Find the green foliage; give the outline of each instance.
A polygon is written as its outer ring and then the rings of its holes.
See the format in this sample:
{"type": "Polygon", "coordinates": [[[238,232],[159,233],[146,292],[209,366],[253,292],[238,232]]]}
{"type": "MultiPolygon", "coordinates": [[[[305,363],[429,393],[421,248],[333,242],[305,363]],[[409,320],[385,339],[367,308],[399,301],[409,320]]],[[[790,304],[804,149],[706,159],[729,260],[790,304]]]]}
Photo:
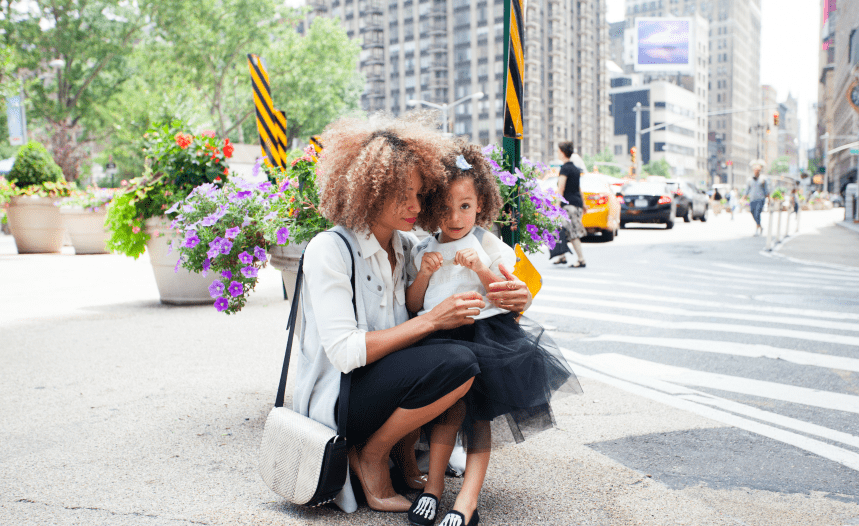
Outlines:
{"type": "Polygon", "coordinates": [[[662,176],[667,178],[671,178],[671,167],[669,163],[663,158],[654,162],[654,161],[647,164],[642,167],[642,171],[650,175],[662,176]]]}
{"type": "Polygon", "coordinates": [[[70,197],[65,198],[60,201],[59,206],[65,208],[81,208],[92,211],[98,211],[106,207],[114,197],[116,190],[111,188],[102,188],[95,186],[91,186],[82,191],[74,191],[70,197]]]}
{"type": "Polygon", "coordinates": [[[145,230],[143,222],[136,207],[136,198],[134,193],[127,193],[117,196],[110,204],[104,225],[112,233],[106,245],[109,250],[115,251],[137,259],[145,251],[146,243],[150,237],[145,230]]]}
{"type": "Polygon", "coordinates": [[[594,163],[599,162],[614,163],[615,159],[614,156],[609,149],[606,149],[595,155],[585,155],[583,158],[588,172],[598,171],[597,172],[615,177],[622,177],[623,175],[622,171],[618,166],[604,165],[597,165],[594,163]]]}
{"type": "Polygon", "coordinates": [[[8,179],[20,188],[43,184],[49,182],[56,182],[63,179],[62,171],[42,144],[35,141],[28,141],[19,151],[12,169],[8,175],[8,179]]]}
{"type": "Polygon", "coordinates": [[[790,156],[784,155],[779,157],[771,164],[770,168],[769,173],[775,175],[789,172],[790,156]]]}

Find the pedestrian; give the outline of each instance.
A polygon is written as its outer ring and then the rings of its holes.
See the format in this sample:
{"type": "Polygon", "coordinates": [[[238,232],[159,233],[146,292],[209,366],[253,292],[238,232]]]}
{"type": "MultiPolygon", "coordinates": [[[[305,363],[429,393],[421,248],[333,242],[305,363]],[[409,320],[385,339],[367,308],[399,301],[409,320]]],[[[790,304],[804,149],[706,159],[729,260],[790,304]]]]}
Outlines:
{"type": "Polygon", "coordinates": [[[717,187],[716,189],[715,187],[714,192],[712,198],[716,203],[720,203],[723,198],[717,187]]]}
{"type": "MultiPolygon", "coordinates": [[[[436,130],[409,120],[376,115],[368,119],[344,118],[328,126],[321,139],[327,147],[318,164],[321,214],[337,226],[333,229],[348,240],[327,231],[312,238],[305,251],[301,300],[303,319],[299,345],[293,407],[299,413],[336,430],[341,373],[352,373],[347,412],[348,463],[362,487],[368,504],[373,510],[406,513],[412,502],[394,491],[389,472],[389,458],[396,464],[407,485],[418,490],[428,483],[417,467],[414,451],[422,427],[430,422],[457,421],[459,402],[468,391],[480,369],[470,348],[453,343],[417,346],[418,342],[433,332],[469,324],[486,304],[480,294],[473,292],[454,294],[420,318],[410,318],[405,301],[406,271],[416,238],[410,233],[421,212],[420,195],[444,184],[445,170],[441,162],[454,146],[436,130]]],[[[486,297],[510,312],[522,312],[532,299],[524,282],[506,279],[495,284],[486,297]]],[[[347,512],[354,512],[358,505],[348,476],[334,503],[347,512]]]]}
{"type": "Polygon", "coordinates": [[[791,196],[794,213],[798,215],[800,205],[799,202],[799,197],[798,190],[796,186],[794,186],[791,191],[791,196]]]}
{"type": "Polygon", "coordinates": [[[581,174],[584,170],[584,166],[580,156],[574,154],[573,143],[569,141],[563,141],[558,143],[557,157],[563,164],[560,169],[558,184],[558,194],[564,197],[568,203],[562,207],[569,214],[569,221],[565,222],[570,246],[579,260],[574,264],[570,264],[568,268],[585,268],[586,264],[582,249],[581,238],[585,237],[587,233],[583,225],[583,216],[587,209],[584,203],[583,195],[580,186],[580,180],[581,174]],[[577,158],[578,163],[573,161],[573,157],[577,158]]]}
{"type": "Polygon", "coordinates": [[[731,189],[728,195],[728,205],[731,216],[732,221],[739,206],[739,194],[736,188],[731,188],[731,189]]]}
{"type": "Polygon", "coordinates": [[[761,223],[761,214],[766,200],[769,196],[769,188],[765,177],[761,176],[761,172],[765,165],[764,161],[760,160],[750,162],[750,166],[753,170],[753,177],[747,181],[744,196],[749,198],[750,202],[750,209],[756,224],[755,236],[763,235],[763,229],[761,223]]]}
{"type": "MultiPolygon", "coordinates": [[[[469,392],[463,399],[464,418],[461,425],[445,426],[447,433],[433,431],[428,479],[424,492],[415,499],[407,519],[414,526],[431,526],[435,522],[438,505],[444,489],[444,474],[458,433],[467,449],[466,467],[460,491],[451,509],[442,519],[440,526],[464,526],[478,524],[477,502],[488,468],[493,441],[490,422],[500,417],[499,423],[507,423],[515,442],[554,425],[550,404],[552,393],[558,390],[581,393],[581,388],[559,348],[536,322],[518,319],[518,314],[488,304],[470,325],[434,333],[421,343],[430,346],[450,344],[463,345],[472,351],[480,369],[469,392]]],[[[417,312],[420,319],[446,298],[457,293],[476,292],[483,296],[492,283],[503,278],[517,261],[513,249],[483,227],[490,227],[502,204],[500,193],[491,169],[478,146],[462,142],[456,154],[444,160],[448,177],[446,192],[425,193],[428,218],[419,225],[427,231],[437,233],[424,239],[412,251],[406,302],[410,312],[417,312]]]]}

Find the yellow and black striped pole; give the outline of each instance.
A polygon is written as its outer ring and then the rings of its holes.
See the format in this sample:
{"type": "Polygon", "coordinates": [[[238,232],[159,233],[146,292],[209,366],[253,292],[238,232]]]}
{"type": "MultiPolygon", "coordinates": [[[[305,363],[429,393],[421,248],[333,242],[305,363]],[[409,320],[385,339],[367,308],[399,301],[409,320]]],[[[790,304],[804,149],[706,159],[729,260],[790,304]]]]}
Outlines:
{"type": "Polygon", "coordinates": [[[261,58],[253,54],[247,54],[253,90],[257,126],[260,139],[262,153],[268,164],[274,167],[287,168],[287,143],[286,129],[287,123],[285,115],[280,111],[274,108],[268,75],[261,58]]]}
{"type": "MultiPolygon", "coordinates": [[[[505,161],[511,172],[521,167],[521,142],[524,134],[523,125],[523,107],[524,91],[523,87],[524,69],[524,0],[504,0],[504,37],[506,45],[504,49],[504,61],[506,65],[506,81],[504,85],[504,105],[503,146],[505,161]]],[[[517,229],[502,229],[502,236],[507,245],[514,246],[519,242],[520,230],[517,223],[517,229]]],[[[519,214],[519,203],[518,197],[511,214],[518,220],[519,214]]]]}

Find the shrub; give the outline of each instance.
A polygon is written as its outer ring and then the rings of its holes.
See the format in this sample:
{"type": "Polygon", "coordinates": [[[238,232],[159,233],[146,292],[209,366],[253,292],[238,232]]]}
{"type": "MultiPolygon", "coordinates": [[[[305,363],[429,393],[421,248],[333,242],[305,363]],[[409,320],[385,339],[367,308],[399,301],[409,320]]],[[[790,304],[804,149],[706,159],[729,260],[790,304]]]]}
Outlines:
{"type": "Polygon", "coordinates": [[[19,150],[14,164],[7,178],[19,188],[41,185],[47,182],[55,183],[63,180],[62,170],[54,161],[50,154],[40,142],[30,141],[19,150]]]}

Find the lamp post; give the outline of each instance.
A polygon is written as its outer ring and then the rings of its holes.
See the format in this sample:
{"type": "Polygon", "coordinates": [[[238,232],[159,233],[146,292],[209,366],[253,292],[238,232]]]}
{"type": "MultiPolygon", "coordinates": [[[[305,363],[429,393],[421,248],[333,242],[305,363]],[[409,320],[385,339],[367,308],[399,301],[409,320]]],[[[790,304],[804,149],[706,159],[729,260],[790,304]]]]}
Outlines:
{"type": "Polygon", "coordinates": [[[442,111],[444,120],[444,133],[449,134],[449,112],[455,107],[463,103],[473,99],[478,100],[484,97],[484,92],[477,92],[460,99],[450,104],[445,103],[440,105],[421,100],[411,99],[407,101],[408,106],[412,106],[420,104],[442,111]]]}

